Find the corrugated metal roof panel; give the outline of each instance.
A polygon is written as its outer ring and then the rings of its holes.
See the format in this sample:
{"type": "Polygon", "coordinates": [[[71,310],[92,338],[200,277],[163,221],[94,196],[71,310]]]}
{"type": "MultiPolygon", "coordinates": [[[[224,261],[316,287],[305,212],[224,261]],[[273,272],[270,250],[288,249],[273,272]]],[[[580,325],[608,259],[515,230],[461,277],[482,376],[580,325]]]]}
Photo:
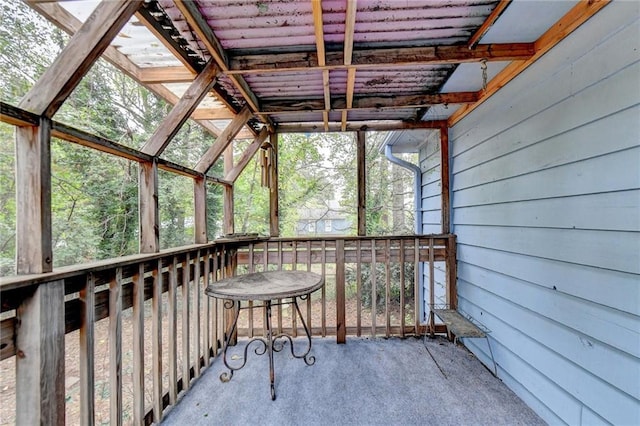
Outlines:
{"type": "Polygon", "coordinates": [[[291,72],[260,74],[254,74],[246,76],[246,80],[256,95],[263,98],[294,97],[300,97],[319,98],[323,97],[324,92],[323,87],[322,73],[318,71],[312,71],[308,72],[291,72]]]}

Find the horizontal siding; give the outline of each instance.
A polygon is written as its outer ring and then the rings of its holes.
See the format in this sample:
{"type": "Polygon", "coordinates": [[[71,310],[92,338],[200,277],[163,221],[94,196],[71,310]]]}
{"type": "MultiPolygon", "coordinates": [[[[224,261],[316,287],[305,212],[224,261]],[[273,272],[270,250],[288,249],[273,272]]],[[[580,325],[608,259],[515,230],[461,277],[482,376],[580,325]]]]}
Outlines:
{"type": "MultiPolygon", "coordinates": [[[[640,49],[640,2],[613,2],[451,129],[453,229],[458,240],[458,307],[489,328],[491,347],[500,377],[550,424],[640,424],[640,49]]],[[[484,339],[465,339],[465,344],[484,362],[492,368],[489,347],[484,339]]]]}
{"type": "Polygon", "coordinates": [[[422,180],[421,201],[422,214],[421,219],[423,234],[442,233],[441,200],[441,174],[440,141],[439,132],[431,132],[419,151],[419,165],[422,172],[422,180]]]}

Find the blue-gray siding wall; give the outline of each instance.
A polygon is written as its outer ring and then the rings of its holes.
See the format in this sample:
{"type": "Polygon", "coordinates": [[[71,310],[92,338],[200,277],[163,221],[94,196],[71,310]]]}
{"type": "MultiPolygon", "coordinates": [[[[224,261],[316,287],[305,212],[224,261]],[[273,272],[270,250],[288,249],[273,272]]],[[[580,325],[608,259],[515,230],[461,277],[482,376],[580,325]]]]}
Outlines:
{"type": "MultiPolygon", "coordinates": [[[[458,283],[459,307],[491,329],[491,342],[500,377],[549,423],[640,425],[640,1],[614,1],[451,129],[453,231],[458,237],[458,283]]],[[[465,344],[485,363],[490,364],[484,339],[466,339],[465,344]]]]}

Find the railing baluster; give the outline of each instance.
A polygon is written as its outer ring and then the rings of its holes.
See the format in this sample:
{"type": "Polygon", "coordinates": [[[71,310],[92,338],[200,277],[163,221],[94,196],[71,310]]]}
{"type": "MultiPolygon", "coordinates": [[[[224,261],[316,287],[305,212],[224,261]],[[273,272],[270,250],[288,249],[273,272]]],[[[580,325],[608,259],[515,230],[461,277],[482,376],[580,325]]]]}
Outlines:
{"type": "Polygon", "coordinates": [[[95,420],[94,416],[95,408],[94,347],[95,339],[95,279],[92,272],[87,275],[85,287],[80,290],[79,297],[81,304],[81,325],[79,333],[80,347],[80,421],[83,425],[93,426],[95,420]]]}
{"type": "Polygon", "coordinates": [[[144,424],[144,324],[144,263],[138,263],[138,269],[133,278],[133,379],[133,423],[139,425],[144,424]]]}
{"type": "MultiPolygon", "coordinates": [[[[214,299],[212,303],[213,303],[213,318],[212,330],[213,334],[212,338],[213,342],[213,352],[215,358],[218,354],[219,344],[219,335],[220,337],[219,329],[221,325],[219,319],[218,299],[214,299]]],[[[213,259],[213,272],[212,281],[214,282],[218,281],[219,276],[219,272],[220,266],[218,260],[218,252],[217,248],[214,248],[213,259]]]]}
{"type": "Polygon", "coordinates": [[[371,239],[371,255],[372,257],[370,279],[371,281],[371,336],[374,337],[376,336],[377,304],[377,289],[376,274],[376,254],[375,239],[371,239]]]}
{"type": "Polygon", "coordinates": [[[158,259],[157,263],[152,272],[153,284],[152,311],[152,367],[153,389],[153,418],[158,425],[162,419],[163,404],[162,403],[163,392],[162,385],[162,354],[163,350],[162,345],[162,289],[163,285],[162,274],[162,259],[158,259]]]}
{"type": "Polygon", "coordinates": [[[190,383],[190,338],[189,334],[190,328],[190,257],[189,253],[186,253],[182,268],[182,352],[182,390],[188,390],[190,383]]]}
{"type": "MultiPolygon", "coordinates": [[[[248,338],[254,338],[254,327],[253,308],[254,304],[253,301],[249,301],[248,304],[249,307],[248,312],[248,338]]],[[[249,243],[248,262],[248,273],[254,273],[254,245],[249,243]]]]}
{"type": "Polygon", "coordinates": [[[336,241],[336,323],[337,343],[346,343],[346,310],[345,287],[345,263],[344,240],[342,239],[336,241]]]}
{"type": "MultiPolygon", "coordinates": [[[[210,338],[211,336],[211,297],[205,297],[204,330],[203,338],[204,342],[204,366],[210,366],[211,342],[210,338]]],[[[204,253],[204,265],[203,286],[203,290],[209,286],[211,270],[210,259],[210,250],[206,249],[204,253]]]]}
{"type": "Polygon", "coordinates": [[[321,249],[322,251],[321,256],[322,260],[321,267],[321,274],[325,282],[321,289],[321,315],[322,337],[326,337],[327,333],[326,314],[326,242],[324,239],[321,244],[321,249]]]}
{"type": "Polygon", "coordinates": [[[356,321],[356,333],[359,338],[361,336],[362,316],[362,261],[361,240],[356,241],[356,289],[357,293],[356,300],[356,308],[357,312],[356,321]]]}
{"type": "Polygon", "coordinates": [[[109,300],[109,371],[110,393],[110,424],[119,426],[122,425],[122,323],[122,268],[116,268],[115,278],[110,281],[109,300]]]}
{"type": "Polygon", "coordinates": [[[177,402],[177,396],[178,392],[177,385],[178,381],[177,376],[177,257],[173,255],[172,262],[169,267],[168,311],[168,326],[169,372],[169,394],[170,404],[173,405],[177,402]]]}
{"type": "MultiPolygon", "coordinates": [[[[281,303],[281,299],[276,300],[278,304],[277,311],[277,315],[278,333],[283,333],[283,312],[281,303]]],[[[281,271],[283,268],[283,246],[282,241],[278,241],[278,271],[281,271]]]]}
{"type": "MultiPolygon", "coordinates": [[[[312,307],[311,294],[307,299],[307,324],[310,331],[312,332],[312,307]]],[[[310,272],[311,270],[311,265],[312,261],[311,256],[311,241],[307,241],[306,247],[307,253],[307,271],[310,272]]]]}
{"type": "Polygon", "coordinates": [[[385,243],[385,268],[386,272],[385,293],[385,315],[386,319],[385,332],[386,337],[390,337],[391,330],[390,329],[391,325],[390,304],[390,287],[391,283],[390,278],[391,273],[390,262],[390,240],[386,238],[385,243]]]}
{"type": "Polygon", "coordinates": [[[401,322],[401,326],[400,331],[401,337],[405,337],[405,272],[405,240],[401,239],[399,242],[399,251],[400,273],[400,304],[401,322]]]}
{"type": "MultiPolygon", "coordinates": [[[[292,336],[297,338],[297,317],[293,304],[290,304],[289,307],[291,322],[292,332],[292,336]]],[[[298,263],[297,254],[297,242],[293,240],[292,245],[292,270],[297,270],[297,261],[298,263]]]]}
{"type": "Polygon", "coordinates": [[[193,319],[195,326],[195,354],[194,377],[196,378],[200,376],[200,357],[201,353],[200,336],[200,320],[201,298],[201,283],[200,270],[201,252],[199,249],[196,254],[196,258],[194,260],[194,273],[193,284],[195,295],[195,306],[192,311],[193,319]]]}

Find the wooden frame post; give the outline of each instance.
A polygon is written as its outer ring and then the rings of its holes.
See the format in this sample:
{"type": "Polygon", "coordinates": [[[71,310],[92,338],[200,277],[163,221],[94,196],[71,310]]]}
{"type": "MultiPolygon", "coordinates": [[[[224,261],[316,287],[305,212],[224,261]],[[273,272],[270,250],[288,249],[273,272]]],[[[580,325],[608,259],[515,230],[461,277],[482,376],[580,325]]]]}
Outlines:
{"type": "Polygon", "coordinates": [[[24,300],[17,310],[16,336],[16,424],[21,425],[65,425],[65,327],[64,304],[64,281],[60,280],[39,285],[31,297],[24,300]]]}
{"type": "MultiPolygon", "coordinates": [[[[233,185],[225,185],[223,191],[223,222],[224,220],[223,231],[225,235],[235,233],[234,218],[234,189],[233,185]]],[[[233,167],[233,142],[231,142],[224,152],[224,170],[225,176],[233,167]]]]}
{"type": "Polygon", "coordinates": [[[357,134],[357,191],[358,195],[357,208],[357,236],[366,236],[366,159],[365,161],[366,153],[366,133],[360,130],[357,134]]]}
{"type": "Polygon", "coordinates": [[[207,223],[207,209],[206,196],[207,192],[206,185],[206,178],[194,178],[194,217],[195,219],[194,224],[195,228],[194,233],[194,243],[199,244],[204,244],[208,242],[207,223]]]}
{"type": "Polygon", "coordinates": [[[159,251],[159,218],[158,195],[158,169],[157,158],[150,162],[140,162],[139,185],[139,237],[140,253],[154,253],[159,251]]]}
{"type": "Polygon", "coordinates": [[[450,234],[450,220],[451,216],[450,205],[449,156],[449,150],[448,127],[445,125],[440,128],[440,134],[441,172],[441,194],[442,198],[441,207],[441,212],[442,234],[450,234]]]}
{"type": "Polygon", "coordinates": [[[51,206],[51,155],[50,151],[51,133],[51,120],[42,117],[38,127],[16,127],[16,201],[16,269],[18,274],[25,274],[51,272],[53,268],[51,206]]]}
{"type": "Polygon", "coordinates": [[[270,184],[269,202],[270,210],[270,237],[280,237],[279,226],[279,185],[278,162],[278,133],[270,133],[270,141],[272,152],[272,159],[273,163],[270,169],[270,176],[269,180],[270,184]]]}

